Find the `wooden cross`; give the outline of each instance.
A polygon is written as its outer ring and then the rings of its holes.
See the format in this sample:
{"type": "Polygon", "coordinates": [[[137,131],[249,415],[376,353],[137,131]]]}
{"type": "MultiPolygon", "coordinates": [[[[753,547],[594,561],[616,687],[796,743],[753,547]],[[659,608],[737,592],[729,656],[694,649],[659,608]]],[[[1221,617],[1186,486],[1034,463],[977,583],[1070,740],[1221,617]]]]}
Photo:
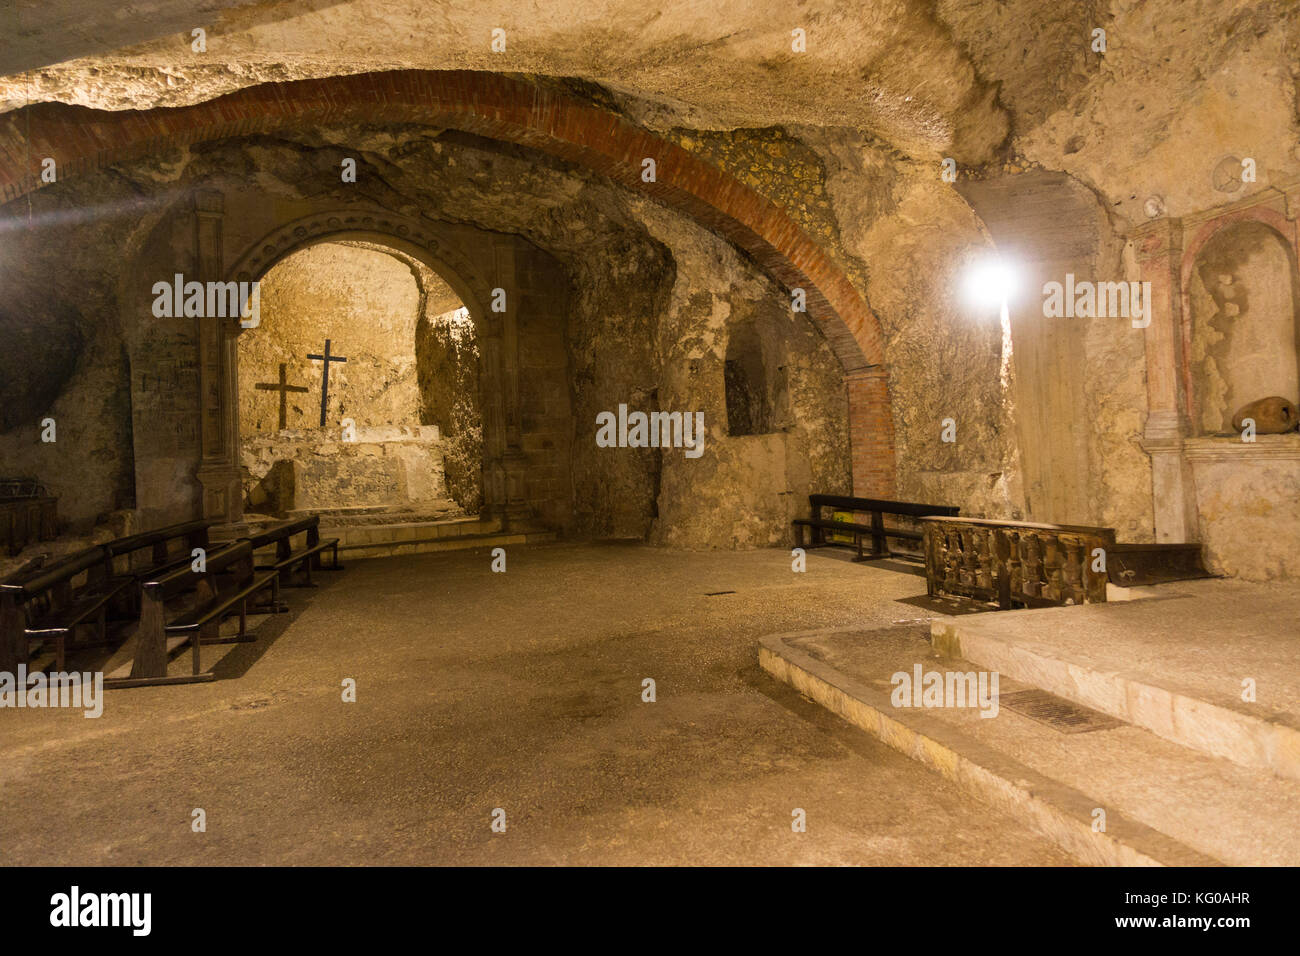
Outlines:
{"type": "Polygon", "coordinates": [[[308,354],[306,358],[323,362],[322,394],[320,420],[320,427],[325,428],[328,397],[328,385],[330,362],[347,362],[346,357],[330,356],[330,349],[331,340],[325,339],[324,354],[308,354]]]}
{"type": "Polygon", "coordinates": [[[302,386],[292,386],[287,384],[286,365],[282,362],[279,366],[279,384],[261,383],[254,384],[255,389],[276,391],[280,392],[279,417],[279,429],[284,430],[287,426],[287,392],[308,392],[309,388],[302,386]]]}

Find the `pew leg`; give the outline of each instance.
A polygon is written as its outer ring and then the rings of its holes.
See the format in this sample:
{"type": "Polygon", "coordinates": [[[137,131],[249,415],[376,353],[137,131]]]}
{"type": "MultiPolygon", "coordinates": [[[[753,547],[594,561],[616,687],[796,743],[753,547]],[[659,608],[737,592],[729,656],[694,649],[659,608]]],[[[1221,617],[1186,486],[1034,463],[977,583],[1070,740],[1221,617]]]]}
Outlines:
{"type": "Polygon", "coordinates": [[[280,599],[281,580],[279,575],[271,579],[271,597],[269,602],[264,601],[260,604],[255,601],[252,605],[254,612],[270,614],[285,613],[289,611],[289,606],[280,599]]]}
{"type": "Polygon", "coordinates": [[[246,634],[247,614],[247,599],[240,601],[239,628],[238,636],[242,640],[246,634]]]}
{"type": "Polygon", "coordinates": [[[19,663],[25,663],[27,642],[25,633],[26,621],[22,610],[7,591],[0,595],[0,671],[16,674],[19,663]]]}
{"type": "Polygon", "coordinates": [[[142,607],[135,655],[129,679],[142,680],[165,678],[167,670],[167,657],[164,612],[161,600],[145,592],[142,598],[142,607]]]}
{"type": "Polygon", "coordinates": [[[55,668],[58,673],[65,673],[66,655],[66,648],[67,632],[60,632],[56,638],[55,668]]]}

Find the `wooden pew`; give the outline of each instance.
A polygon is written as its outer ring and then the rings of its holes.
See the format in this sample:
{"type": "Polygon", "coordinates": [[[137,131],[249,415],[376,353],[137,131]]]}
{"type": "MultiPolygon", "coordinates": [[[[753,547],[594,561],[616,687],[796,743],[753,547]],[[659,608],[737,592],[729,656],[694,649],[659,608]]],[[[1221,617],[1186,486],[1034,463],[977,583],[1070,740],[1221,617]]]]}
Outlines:
{"type": "Polygon", "coordinates": [[[209,681],[215,676],[202,670],[200,645],[256,640],[245,631],[250,598],[269,587],[273,602],[278,599],[278,573],[256,573],[252,545],[245,539],[218,547],[207,554],[205,571],[196,572],[188,562],[143,583],[135,660],[107,676],[104,687],[128,687],[209,681]],[[188,643],[192,653],[192,674],[170,677],[166,674],[171,654],[188,643]],[[233,638],[220,637],[221,620],[237,610],[240,618],[239,634],[233,638]]]}
{"type": "Polygon", "coordinates": [[[68,642],[75,637],[77,629],[88,624],[94,625],[100,644],[106,640],[106,618],[110,602],[132,584],[128,579],[106,579],[96,572],[102,569],[106,557],[103,546],[95,546],[65,557],[54,563],[13,575],[0,585],[0,671],[16,672],[17,665],[29,662],[30,639],[39,638],[53,642],[55,647],[55,670],[65,670],[68,642]],[[79,586],[73,581],[82,574],[87,576],[79,586]]]}
{"type": "Polygon", "coordinates": [[[53,539],[57,534],[57,498],[42,494],[0,497],[0,537],[4,542],[10,555],[17,555],[29,544],[53,539]]]}
{"type": "Polygon", "coordinates": [[[291,587],[292,575],[295,568],[303,573],[306,586],[312,586],[311,577],[312,570],[340,570],[338,555],[339,538],[320,540],[319,515],[312,515],[271,526],[247,539],[255,551],[275,545],[276,550],[275,559],[270,563],[257,565],[258,570],[273,570],[278,572],[281,587],[291,587]],[[322,568],[321,555],[326,551],[332,551],[332,562],[329,568],[322,568]],[[298,548],[293,547],[292,538],[304,534],[304,543],[298,548]]]}
{"type": "Polygon", "coordinates": [[[193,548],[207,549],[209,541],[208,534],[212,522],[205,519],[180,523],[106,542],[104,547],[111,564],[107,570],[110,576],[124,574],[136,578],[152,576],[162,569],[191,560],[193,548]],[[148,549],[149,553],[143,564],[136,556],[148,549]]]}
{"type": "Polygon", "coordinates": [[[0,583],[19,583],[28,578],[32,577],[45,567],[50,555],[42,553],[27,561],[18,568],[10,572],[0,583]]]}
{"type": "Polygon", "coordinates": [[[830,495],[814,494],[809,496],[810,518],[793,520],[798,546],[811,548],[843,544],[857,549],[856,561],[876,560],[896,556],[913,557],[910,553],[890,551],[888,538],[921,542],[924,537],[923,532],[892,523],[886,525],[884,517],[888,515],[916,518],[931,516],[957,516],[959,507],[889,500],[830,495]],[[822,508],[870,514],[870,524],[823,518],[822,508]],[[825,540],[827,531],[853,535],[853,544],[825,540]],[[865,554],[862,541],[870,537],[873,549],[865,554]],[[804,528],[808,528],[810,541],[804,545],[804,528]]]}
{"type": "Polygon", "coordinates": [[[209,546],[209,530],[213,522],[204,520],[180,523],[114,540],[104,543],[105,559],[104,566],[98,574],[105,580],[127,580],[133,586],[126,592],[130,598],[121,612],[127,617],[133,619],[139,615],[139,584],[145,580],[191,564],[194,548],[201,548],[206,552],[209,546]]]}

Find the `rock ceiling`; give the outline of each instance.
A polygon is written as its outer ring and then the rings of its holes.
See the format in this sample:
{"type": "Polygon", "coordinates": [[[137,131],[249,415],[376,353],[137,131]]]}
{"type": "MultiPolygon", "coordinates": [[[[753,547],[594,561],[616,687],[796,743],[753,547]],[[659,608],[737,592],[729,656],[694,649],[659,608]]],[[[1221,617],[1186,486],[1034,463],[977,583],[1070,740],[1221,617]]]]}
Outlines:
{"type": "Polygon", "coordinates": [[[104,0],[17,0],[3,11],[5,42],[0,45],[0,111],[51,100],[111,110],[186,105],[259,83],[393,69],[473,69],[571,79],[597,84],[624,113],[653,129],[764,127],[852,129],[905,156],[928,162],[947,155],[974,167],[1011,156],[1073,174],[1134,219],[1147,193],[1162,193],[1174,210],[1203,201],[1199,169],[1188,187],[1187,151],[1252,156],[1275,176],[1300,176],[1295,111],[1300,9],[1292,0],[844,0],[792,5],[785,0],[690,0],[649,5],[620,0],[520,4],[498,0],[437,4],[376,0],[233,0],[121,2],[104,0]],[[206,53],[191,50],[191,29],[206,30],[206,53]],[[806,31],[806,53],[792,51],[792,30],[806,31]],[[1093,51],[1093,29],[1106,30],[1106,53],[1093,51]],[[490,48],[494,28],[505,30],[505,52],[490,48]]]}

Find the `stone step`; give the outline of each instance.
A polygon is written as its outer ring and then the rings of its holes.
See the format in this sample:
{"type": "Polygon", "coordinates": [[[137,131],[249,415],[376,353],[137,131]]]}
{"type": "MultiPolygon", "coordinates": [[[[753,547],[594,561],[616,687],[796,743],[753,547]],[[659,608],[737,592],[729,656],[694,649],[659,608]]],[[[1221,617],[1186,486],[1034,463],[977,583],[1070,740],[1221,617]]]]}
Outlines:
{"type": "Polygon", "coordinates": [[[299,511],[289,512],[287,518],[295,518],[313,514],[320,514],[322,526],[341,527],[352,525],[401,524],[458,520],[472,520],[475,516],[467,516],[453,500],[429,502],[408,510],[398,510],[365,507],[299,511]]]}
{"type": "Polygon", "coordinates": [[[327,524],[328,518],[322,517],[321,537],[339,537],[340,560],[391,556],[395,555],[552,542],[558,538],[555,532],[538,526],[516,524],[504,531],[498,519],[461,518],[453,520],[376,523],[365,525],[355,524],[334,526],[327,524]]]}
{"type": "MultiPolygon", "coordinates": [[[[1084,733],[1065,733],[1002,706],[990,719],[974,708],[893,706],[894,673],[913,674],[916,663],[926,671],[979,672],[979,664],[941,654],[926,640],[925,625],[868,630],[850,628],[772,635],[760,641],[759,660],[765,670],[894,748],[922,762],[980,798],[1020,816],[1083,862],[1112,865],[1300,865],[1300,784],[1259,768],[1249,768],[1175,744],[1139,727],[1126,724],[1084,733]],[[1105,813],[1105,831],[1094,830],[1098,809],[1105,813]]],[[[1030,687],[1000,674],[998,690],[1002,696],[1030,687]]]]}
{"type": "Polygon", "coordinates": [[[1115,604],[1005,612],[935,620],[931,640],[939,650],[1122,720],[1185,747],[1300,781],[1300,714],[1295,713],[1300,655],[1295,638],[1276,623],[1294,612],[1269,602],[1270,591],[1238,582],[1198,581],[1141,589],[1162,599],[1115,604]],[[1245,679],[1255,682],[1257,702],[1245,702],[1241,696],[1245,679]]]}

